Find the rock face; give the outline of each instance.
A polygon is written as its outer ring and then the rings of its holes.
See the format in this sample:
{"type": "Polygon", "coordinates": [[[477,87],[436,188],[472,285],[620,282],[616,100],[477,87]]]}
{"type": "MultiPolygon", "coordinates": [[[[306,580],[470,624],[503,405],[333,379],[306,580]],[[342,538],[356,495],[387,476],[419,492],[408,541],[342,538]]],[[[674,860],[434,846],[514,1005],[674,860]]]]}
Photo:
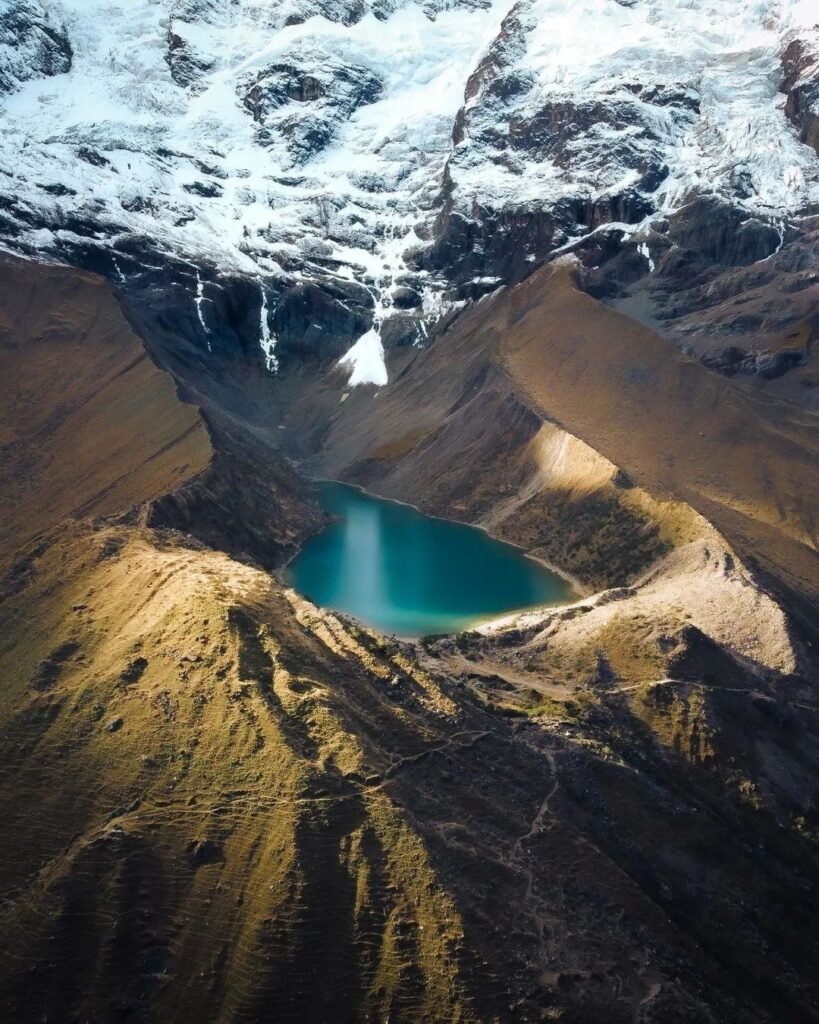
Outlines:
{"type": "Polygon", "coordinates": [[[768,380],[776,379],[795,367],[802,366],[807,362],[807,354],[799,350],[774,352],[766,351],[750,351],[734,346],[721,349],[711,349],[701,357],[702,364],[728,376],[739,374],[757,374],[768,380]]]}
{"type": "Polygon", "coordinates": [[[34,0],[0,0],[0,96],[11,92],[21,84],[32,79],[47,77],[65,73],[71,70],[73,54],[71,44],[65,30],[53,21],[42,4],[34,0]]]}
{"type": "MultiPolygon", "coordinates": [[[[667,0],[621,3],[616,0],[520,0],[514,3],[333,0],[224,4],[203,0],[140,0],[113,8],[101,1],[64,0],[66,30],[51,21],[37,2],[5,2],[0,70],[2,150],[0,154],[0,238],[23,254],[54,256],[101,272],[144,307],[140,291],[154,275],[165,276],[202,357],[229,350],[247,368],[274,373],[344,357],[357,381],[389,378],[387,363],[405,345],[422,345],[441,318],[566,250],[578,251],[590,271],[589,287],[619,302],[657,269],[662,292],[644,301],[649,319],[697,311],[686,293],[717,268],[742,268],[787,252],[819,198],[819,160],[815,151],[815,20],[804,3],[736,5],[726,0],[710,0],[706,12],[667,0]],[[246,295],[246,323],[236,332],[236,297],[246,295]],[[103,97],[89,113],[87,95],[103,97]]],[[[766,347],[744,338],[748,351],[766,347]]]]}
{"type": "Polygon", "coordinates": [[[785,112],[797,128],[801,141],[810,146],[819,154],[819,46],[806,39],[795,39],[788,46],[782,55],[782,64],[785,75],[781,88],[786,95],[785,112]]]}
{"type": "MultiPolygon", "coordinates": [[[[762,112],[759,102],[765,93],[774,102],[771,79],[779,67],[775,49],[762,55],[738,21],[726,21],[716,49],[706,46],[683,12],[661,3],[597,5],[595,31],[585,34],[581,26],[591,24],[591,9],[543,0],[516,3],[465,87],[465,102],[455,121],[452,152],[444,176],[444,205],[436,227],[439,251],[432,254],[435,265],[452,266],[451,253],[466,236],[476,246],[478,257],[459,271],[458,284],[468,286],[468,274],[505,280],[544,258],[544,250],[574,244],[609,224],[625,239],[641,236],[652,220],[676,216],[687,224],[704,259],[713,259],[710,227],[689,216],[692,200],[712,198],[738,223],[756,214],[774,235],[770,212],[793,210],[806,201],[805,176],[815,181],[816,165],[789,134],[777,111],[762,112]],[[497,235],[506,235],[511,244],[500,256],[497,235]],[[517,251],[516,261],[510,265],[509,250],[517,251]],[[743,136],[753,134],[754,148],[743,136]]],[[[734,258],[750,262],[770,253],[747,245],[734,258]]]]}
{"type": "Polygon", "coordinates": [[[268,66],[240,85],[243,103],[259,126],[259,138],[262,145],[283,143],[293,165],[304,164],[329,145],[340,127],[363,105],[376,102],[382,93],[382,82],[376,73],[366,66],[336,60],[331,52],[317,48],[301,48],[283,54],[281,60],[268,66]]]}

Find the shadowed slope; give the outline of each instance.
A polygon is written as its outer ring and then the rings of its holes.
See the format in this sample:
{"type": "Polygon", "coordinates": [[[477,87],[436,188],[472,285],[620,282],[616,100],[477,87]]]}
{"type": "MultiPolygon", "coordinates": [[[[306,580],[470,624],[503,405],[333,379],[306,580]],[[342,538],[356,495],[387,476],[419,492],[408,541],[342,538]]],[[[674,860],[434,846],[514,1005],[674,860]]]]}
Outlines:
{"type": "Polygon", "coordinates": [[[96,276],[61,267],[39,265],[6,259],[0,263],[0,475],[3,481],[0,535],[0,562],[13,556],[25,543],[70,515],[101,515],[120,512],[177,487],[207,467],[213,453],[206,430],[195,408],[180,403],[172,380],[152,363],[142,344],[127,323],[108,285],[96,276]]]}
{"type": "Polygon", "coordinates": [[[612,458],[653,494],[669,494],[686,501],[710,520],[748,555],[813,595],[819,593],[818,521],[819,495],[819,415],[715,375],[671,349],[656,333],[578,291],[570,265],[561,264],[540,270],[515,290],[500,294],[475,330],[496,332],[502,340],[501,359],[517,385],[538,410],[560,422],[605,455],[612,458]]]}
{"type": "Polygon", "coordinates": [[[205,418],[196,407],[180,401],[172,378],[153,363],[140,338],[134,333],[109,285],[97,276],[62,267],[5,259],[0,264],[0,474],[3,483],[0,525],[0,566],[66,517],[106,516],[143,506],[150,525],[180,529],[241,558],[274,566],[295,552],[302,537],[317,528],[323,520],[295,471],[267,445],[215,409],[205,418]]]}

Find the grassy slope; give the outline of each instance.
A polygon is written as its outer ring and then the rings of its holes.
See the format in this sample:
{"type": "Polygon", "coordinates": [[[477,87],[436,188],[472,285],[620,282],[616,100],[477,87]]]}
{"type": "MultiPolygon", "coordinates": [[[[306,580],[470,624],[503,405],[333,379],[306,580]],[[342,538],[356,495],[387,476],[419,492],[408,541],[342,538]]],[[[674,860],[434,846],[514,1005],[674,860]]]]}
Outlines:
{"type": "MultiPolygon", "coordinates": [[[[675,617],[663,621],[572,610],[551,636],[504,635],[492,662],[533,682],[554,674],[554,696],[478,673],[485,648],[420,652],[375,637],[282,591],[268,576],[167,527],[155,531],[129,516],[114,523],[88,518],[52,531],[0,604],[0,864],[0,922],[10,953],[0,967],[0,1008],[15,1021],[259,1021],[527,1022],[552,1017],[577,1024],[728,1020],[742,1024],[819,1019],[815,930],[816,816],[812,803],[819,753],[809,685],[780,671],[763,676],[675,617]]],[[[475,463],[453,461],[459,440],[510,436],[492,451],[513,487],[549,469],[579,495],[590,485],[614,489],[607,460],[551,431],[512,395],[508,421],[489,421],[452,375],[453,404],[433,465],[467,482],[475,463]]],[[[138,419],[110,468],[130,483],[122,499],[139,503],[156,492],[156,478],[137,475],[145,462],[138,419]]],[[[33,400],[60,435],[59,390],[44,373],[33,400]]],[[[187,484],[176,500],[195,520],[220,491],[187,484]]],[[[16,487],[34,518],[50,484],[45,474],[35,488],[16,487]]],[[[476,478],[466,499],[494,510],[498,495],[476,478]]],[[[509,397],[509,379],[493,365],[483,387],[509,397]]],[[[301,514],[285,493],[276,515],[301,514]]],[[[59,453],[71,465],[74,451],[63,442],[59,453]]],[[[386,453],[396,473],[404,461],[386,453]]]]}
{"type": "Polygon", "coordinates": [[[11,951],[0,977],[0,997],[17,1019],[111,1019],[120,1013],[174,1020],[250,1020],[265,1009],[286,1020],[331,1019],[337,1000],[353,1014],[401,1012],[400,1019],[433,1020],[440,1009],[456,1020],[464,997],[455,953],[463,934],[458,914],[430,868],[429,856],[380,784],[393,759],[446,739],[454,706],[430,683],[406,673],[401,704],[385,702],[377,692],[401,668],[382,653],[372,654],[341,627],[322,622],[317,636],[307,627],[312,613],[293,606],[267,576],[214,552],[157,545],[152,534],[126,528],[75,529],[38,559],[34,580],[2,608],[3,633],[17,641],[0,655],[3,774],[15,783],[2,789],[3,927],[11,951]]]}
{"type": "MultiPolygon", "coordinates": [[[[588,672],[591,687],[545,703],[533,690],[532,719],[499,714],[493,707],[522,700],[493,682],[453,681],[442,657],[420,668],[411,649],[384,642],[284,592],[265,574],[221,555],[136,526],[76,525],[39,556],[26,586],[0,605],[1,772],[11,783],[0,788],[3,931],[10,951],[0,971],[0,1003],[14,1020],[254,1021],[266,1016],[285,1021],[533,1021],[547,1008],[570,1022],[631,1022],[638,1006],[646,1021],[817,1019],[811,976],[816,953],[809,883],[816,861],[807,777],[815,777],[819,748],[810,715],[797,718],[787,702],[802,691],[761,685],[758,702],[748,702],[744,671],[692,632],[675,643],[672,624],[646,622],[639,650],[627,626],[610,625],[610,663],[625,685],[595,684],[598,644],[572,649],[575,685],[588,672]],[[659,676],[683,667],[692,681],[683,687],[628,686],[648,666],[659,676]],[[723,680],[714,690],[714,658],[723,680]]],[[[548,669],[571,678],[552,649],[548,669]]]]}
{"type": "Polygon", "coordinates": [[[545,267],[514,291],[498,297],[480,330],[493,329],[503,336],[503,365],[532,403],[619,464],[652,494],[669,494],[690,504],[715,524],[746,555],[813,596],[819,595],[819,520],[819,415],[716,375],[674,351],[654,332],[578,291],[569,266],[545,267]]]}
{"type": "Polygon", "coordinates": [[[206,430],[195,409],[178,402],[172,380],[153,365],[138,338],[132,333],[108,286],[100,278],[59,267],[41,267],[9,260],[0,264],[0,471],[3,482],[0,516],[0,566],[38,535],[71,514],[102,515],[122,511],[173,489],[208,466],[212,452],[206,430]]]}

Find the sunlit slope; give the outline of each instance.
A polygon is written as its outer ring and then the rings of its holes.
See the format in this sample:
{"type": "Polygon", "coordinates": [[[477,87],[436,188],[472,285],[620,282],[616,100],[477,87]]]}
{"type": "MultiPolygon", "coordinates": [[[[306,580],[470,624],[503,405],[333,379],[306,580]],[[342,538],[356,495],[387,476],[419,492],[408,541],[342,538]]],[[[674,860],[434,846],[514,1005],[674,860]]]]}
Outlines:
{"type": "MultiPolygon", "coordinates": [[[[464,936],[458,913],[436,877],[422,843],[385,788],[402,761],[457,733],[455,708],[426,677],[386,652],[372,651],[331,619],[321,621],[294,597],[287,597],[266,576],[215,553],[158,547],[129,528],[77,531],[38,560],[32,583],[2,608],[3,635],[16,642],[1,655],[3,776],[15,782],[2,788],[3,927],[9,952],[0,980],[0,1001],[19,1021],[70,1015],[110,1021],[118,1013],[136,1013],[138,1019],[249,1021],[265,1009],[283,1020],[330,1020],[338,1000],[347,1007],[345,1019],[462,1019],[465,1007],[456,954],[464,936]]],[[[452,742],[469,744],[477,729],[452,742]]]]}
{"type": "Polygon", "coordinates": [[[708,518],[749,555],[813,593],[819,590],[817,515],[819,504],[819,415],[743,387],[738,382],[720,378],[670,349],[655,332],[608,308],[578,289],[569,264],[539,270],[515,290],[502,293],[480,319],[466,323],[466,330],[497,332],[503,365],[533,405],[623,467],[650,493],[683,499],[708,518]]]}
{"type": "MultiPolygon", "coordinates": [[[[460,669],[446,656],[419,667],[415,653],[319,612],[257,571],[216,552],[186,548],[133,526],[75,527],[38,558],[24,587],[0,605],[2,703],[0,721],[2,903],[0,921],[9,951],[0,970],[0,1006],[20,1023],[52,1018],[251,1022],[269,1016],[281,1021],[528,1022],[549,1007],[573,1022],[628,1021],[645,999],[647,1021],[775,1021],[782,1005],[798,1019],[812,1020],[814,946],[806,884],[815,865],[805,773],[815,772],[815,718],[776,704],[776,690],[760,679],[752,702],[744,669],[694,629],[613,619],[608,629],[529,649],[523,661],[533,685],[543,669],[553,679],[552,696],[503,683],[504,659],[521,666],[515,650],[501,640],[501,659],[483,682],[470,671],[482,658],[475,638],[460,669]],[[681,672],[687,683],[653,687],[647,680],[681,672]]],[[[811,699],[796,681],[788,688],[799,700],[811,699]]]]}

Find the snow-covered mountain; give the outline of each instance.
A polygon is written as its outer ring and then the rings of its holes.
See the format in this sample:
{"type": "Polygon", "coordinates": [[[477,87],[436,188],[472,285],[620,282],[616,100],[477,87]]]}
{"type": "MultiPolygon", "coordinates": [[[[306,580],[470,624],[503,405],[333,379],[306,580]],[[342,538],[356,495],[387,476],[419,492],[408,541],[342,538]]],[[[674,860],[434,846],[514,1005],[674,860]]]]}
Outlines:
{"type": "Polygon", "coordinates": [[[602,232],[639,253],[645,274],[655,269],[668,248],[657,228],[705,200],[708,220],[728,217],[745,240],[731,258],[736,264],[771,257],[783,246],[789,226],[819,207],[819,71],[819,4],[814,0],[439,0],[422,3],[358,0],[0,0],[0,238],[7,247],[93,266],[129,288],[167,276],[184,297],[202,353],[221,347],[226,307],[271,373],[291,358],[317,352],[349,366],[351,383],[386,381],[383,347],[420,343],[442,311],[521,277],[533,265],[602,232]]]}

